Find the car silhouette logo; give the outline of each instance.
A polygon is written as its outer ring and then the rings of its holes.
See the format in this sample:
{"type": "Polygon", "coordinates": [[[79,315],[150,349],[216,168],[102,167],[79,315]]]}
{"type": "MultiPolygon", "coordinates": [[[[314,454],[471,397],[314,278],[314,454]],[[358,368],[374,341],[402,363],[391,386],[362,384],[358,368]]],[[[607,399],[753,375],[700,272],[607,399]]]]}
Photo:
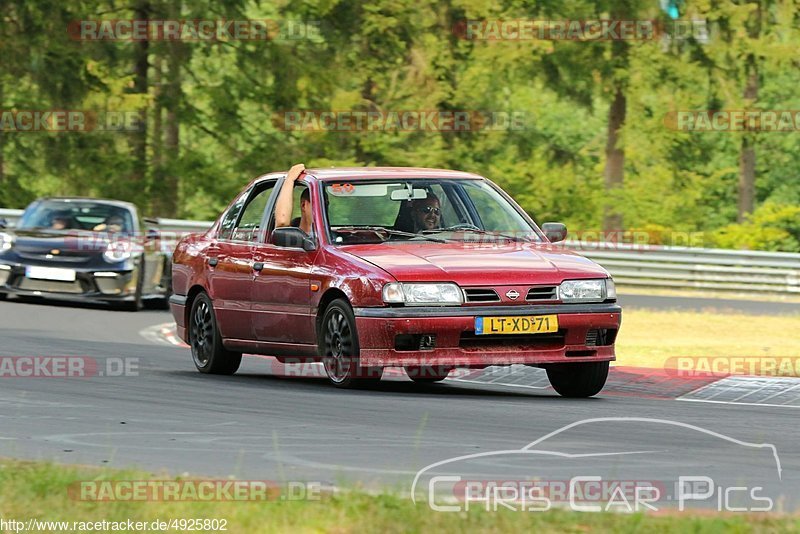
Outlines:
{"type": "Polygon", "coordinates": [[[519,296],[519,293],[515,290],[512,289],[505,293],[505,296],[512,300],[516,300],[519,296]]]}

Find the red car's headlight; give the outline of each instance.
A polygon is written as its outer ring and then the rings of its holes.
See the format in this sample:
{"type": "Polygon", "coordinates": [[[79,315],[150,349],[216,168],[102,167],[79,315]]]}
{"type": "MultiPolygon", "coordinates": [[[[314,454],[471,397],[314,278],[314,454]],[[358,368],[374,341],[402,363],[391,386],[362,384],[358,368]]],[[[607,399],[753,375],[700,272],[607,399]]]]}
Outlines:
{"type": "Polygon", "coordinates": [[[579,302],[601,302],[610,299],[616,299],[616,290],[612,279],[609,278],[605,279],[565,280],[559,285],[559,295],[561,300],[566,303],[579,302]]]}
{"type": "Polygon", "coordinates": [[[395,282],[384,285],[382,292],[384,303],[400,303],[408,305],[459,305],[463,303],[463,294],[459,286],[453,283],[402,283],[395,282]]]}

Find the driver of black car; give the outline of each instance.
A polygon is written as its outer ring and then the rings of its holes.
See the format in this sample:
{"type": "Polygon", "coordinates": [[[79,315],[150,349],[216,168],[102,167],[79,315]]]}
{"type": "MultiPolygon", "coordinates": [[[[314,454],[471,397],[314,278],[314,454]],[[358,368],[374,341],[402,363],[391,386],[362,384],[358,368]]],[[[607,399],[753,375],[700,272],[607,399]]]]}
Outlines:
{"type": "Polygon", "coordinates": [[[68,228],[70,224],[70,220],[68,216],[57,214],[51,218],[50,225],[50,229],[55,230],[64,230],[68,228]]]}
{"type": "Polygon", "coordinates": [[[121,232],[124,225],[124,221],[123,217],[117,214],[115,214],[108,217],[105,222],[97,225],[93,228],[93,231],[100,232],[105,232],[116,233],[121,232]]]}

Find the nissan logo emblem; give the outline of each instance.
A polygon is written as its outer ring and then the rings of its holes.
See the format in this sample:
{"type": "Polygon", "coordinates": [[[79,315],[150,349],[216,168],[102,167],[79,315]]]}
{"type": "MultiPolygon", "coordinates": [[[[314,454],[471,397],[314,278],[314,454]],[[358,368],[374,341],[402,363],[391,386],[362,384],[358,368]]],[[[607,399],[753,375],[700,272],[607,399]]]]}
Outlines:
{"type": "Polygon", "coordinates": [[[505,293],[505,296],[512,300],[516,300],[519,296],[519,293],[515,290],[512,289],[505,293]]]}

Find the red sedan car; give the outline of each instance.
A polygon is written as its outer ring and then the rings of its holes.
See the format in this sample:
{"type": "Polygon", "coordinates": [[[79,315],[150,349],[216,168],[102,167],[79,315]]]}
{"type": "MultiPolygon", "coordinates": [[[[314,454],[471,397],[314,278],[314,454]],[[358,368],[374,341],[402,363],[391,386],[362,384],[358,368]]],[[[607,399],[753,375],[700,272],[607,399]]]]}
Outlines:
{"type": "Polygon", "coordinates": [[[362,386],[379,380],[385,367],[403,367],[416,382],[442,381],[453,368],[521,364],[544,368],[554,389],[563,396],[584,397],[598,393],[605,383],[621,318],[613,281],[602,266],[552,243],[565,239],[566,227],[557,223],[536,224],[507,194],[487,179],[471,173],[417,168],[308,169],[304,177],[283,189],[286,173],[272,173],[257,178],[234,200],[207,233],[185,236],[174,252],[172,309],[180,337],[190,345],[196,367],[203,373],[232,374],[238,369],[243,352],[270,355],[284,362],[321,361],[332,384],[341,387],[362,386]],[[282,189],[293,194],[293,226],[275,227],[276,207],[282,189]]]}

